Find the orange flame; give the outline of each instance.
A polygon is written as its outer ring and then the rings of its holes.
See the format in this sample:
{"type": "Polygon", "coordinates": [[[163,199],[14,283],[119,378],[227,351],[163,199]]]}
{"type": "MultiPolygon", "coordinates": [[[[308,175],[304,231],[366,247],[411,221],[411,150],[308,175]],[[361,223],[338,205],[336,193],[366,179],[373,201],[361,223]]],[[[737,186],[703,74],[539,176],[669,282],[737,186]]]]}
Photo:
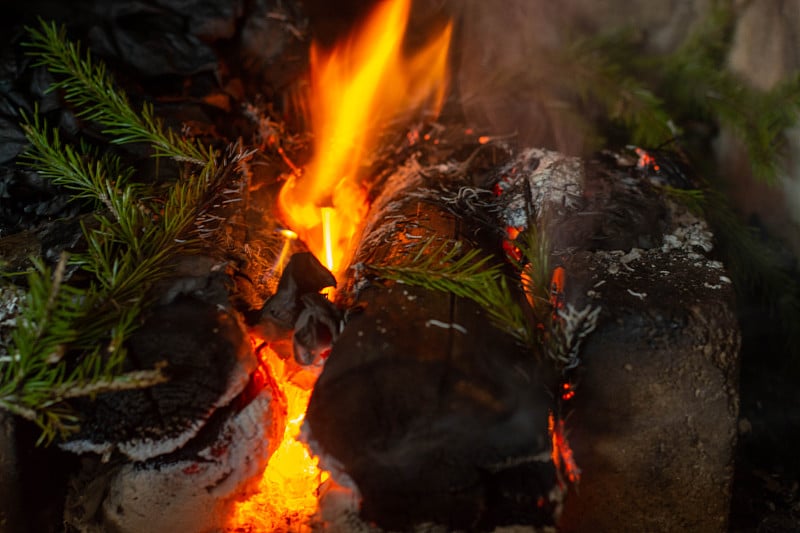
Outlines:
{"type": "MultiPolygon", "coordinates": [[[[256,493],[247,500],[236,505],[227,527],[227,531],[245,531],[261,533],[284,531],[302,533],[311,531],[311,522],[318,508],[318,489],[329,477],[328,473],[318,467],[318,458],[311,453],[306,444],[298,439],[316,376],[310,371],[294,367],[289,359],[283,359],[267,346],[260,348],[262,363],[267,368],[286,400],[287,422],[281,443],[269,460],[256,493]]],[[[254,339],[254,344],[261,342],[254,339]]]]}
{"type": "MultiPolygon", "coordinates": [[[[381,2],[359,31],[329,52],[324,52],[315,45],[311,48],[311,91],[309,107],[314,134],[314,157],[302,176],[297,171],[286,182],[279,195],[279,207],[291,231],[284,231],[285,244],[277,263],[281,268],[292,239],[300,237],[337,277],[345,269],[352,253],[352,241],[367,210],[366,194],[361,186],[359,171],[363,156],[375,147],[378,126],[399,112],[414,112],[427,109],[437,114],[445,96],[447,55],[452,28],[450,24],[410,59],[403,56],[403,38],[409,14],[410,0],[391,0],[381,2]]],[[[249,500],[237,504],[228,524],[228,531],[266,532],[281,531],[304,532],[311,530],[311,522],[318,509],[318,488],[331,476],[318,466],[318,460],[298,438],[316,376],[310,371],[296,368],[291,361],[282,359],[267,347],[261,349],[264,364],[286,399],[288,421],[281,444],[270,458],[257,492],[249,500]]]]}
{"type": "Polygon", "coordinates": [[[366,195],[360,184],[359,168],[365,155],[375,146],[377,126],[399,112],[421,110],[426,106],[435,113],[439,111],[445,95],[447,55],[452,28],[448,26],[410,59],[402,54],[404,35],[409,13],[410,0],[391,0],[380,3],[359,31],[328,53],[312,44],[310,61],[311,73],[310,117],[314,134],[314,157],[303,175],[289,178],[280,193],[279,204],[286,221],[317,257],[324,258],[327,267],[336,275],[344,270],[352,253],[353,239],[367,210],[366,195]],[[330,236],[326,245],[324,235],[330,236]]]}

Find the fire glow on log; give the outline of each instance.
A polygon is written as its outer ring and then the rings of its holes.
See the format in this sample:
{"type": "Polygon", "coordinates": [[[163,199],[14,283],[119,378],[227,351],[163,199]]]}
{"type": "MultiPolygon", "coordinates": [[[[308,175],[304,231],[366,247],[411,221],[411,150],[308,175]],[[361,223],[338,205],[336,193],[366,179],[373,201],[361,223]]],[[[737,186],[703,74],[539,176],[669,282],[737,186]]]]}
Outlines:
{"type": "MultiPolygon", "coordinates": [[[[298,238],[339,278],[346,269],[353,252],[353,240],[368,209],[366,194],[359,181],[359,170],[363,156],[375,146],[379,124],[398,114],[425,111],[435,116],[442,105],[446,88],[446,67],[451,28],[449,24],[425,46],[410,58],[403,55],[403,42],[411,0],[394,0],[381,3],[363,25],[352,37],[328,52],[312,45],[310,62],[311,92],[309,105],[314,136],[314,157],[303,174],[295,172],[285,184],[279,196],[279,208],[290,230],[285,230],[286,252],[290,240],[298,238]]],[[[304,379],[296,380],[298,374],[267,345],[254,338],[254,344],[261,344],[262,364],[267,368],[286,401],[288,423],[281,443],[269,462],[256,494],[236,507],[229,528],[253,531],[310,530],[310,522],[317,511],[319,486],[330,476],[317,466],[318,460],[298,438],[316,376],[310,370],[301,370],[304,379]]],[[[287,256],[282,251],[278,268],[282,268],[287,256]]]]}

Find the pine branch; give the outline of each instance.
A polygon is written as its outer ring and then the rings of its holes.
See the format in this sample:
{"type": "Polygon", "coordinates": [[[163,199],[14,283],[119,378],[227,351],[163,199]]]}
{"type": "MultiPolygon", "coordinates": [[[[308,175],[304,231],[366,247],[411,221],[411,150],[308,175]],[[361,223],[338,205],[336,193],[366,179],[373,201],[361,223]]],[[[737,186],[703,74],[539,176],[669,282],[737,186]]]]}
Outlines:
{"type": "Polygon", "coordinates": [[[128,182],[132,174],[130,169],[123,171],[119,159],[110,154],[106,155],[101,159],[96,158],[86,145],[81,145],[78,150],[61,142],[58,130],[49,128],[45,120],[40,119],[37,108],[31,119],[23,113],[23,122],[21,126],[30,144],[30,148],[23,156],[25,164],[33,168],[43,177],[48,179],[74,193],[73,199],[85,198],[93,200],[111,210],[118,221],[123,219],[112,204],[112,198],[122,195],[121,188],[127,188],[127,194],[136,194],[142,187],[128,182]]]}
{"type": "Polygon", "coordinates": [[[35,268],[28,276],[29,289],[21,316],[17,317],[17,326],[11,335],[12,344],[9,356],[0,361],[0,407],[36,423],[43,430],[39,442],[49,442],[58,436],[63,437],[77,429],[78,416],[65,401],[80,396],[93,396],[101,392],[148,386],[165,381],[160,368],[151,371],[121,372],[125,354],[121,341],[129,332],[136,315],[129,310],[112,333],[111,340],[107,345],[100,347],[95,343],[90,352],[83,354],[77,364],[71,362],[67,356],[71,344],[77,341],[83,333],[74,327],[79,319],[87,316],[90,310],[83,291],[65,284],[66,255],[63,255],[53,273],[36,259],[35,268]]]}
{"type": "Polygon", "coordinates": [[[517,238],[515,243],[522,256],[522,261],[516,265],[520,275],[520,279],[524,290],[540,323],[545,323],[551,310],[549,296],[550,286],[549,246],[546,238],[538,230],[535,225],[531,224],[517,238]]]}
{"type": "Polygon", "coordinates": [[[139,115],[131,108],[125,95],[115,88],[102,65],[93,65],[89,53],[82,56],[78,45],[65,41],[63,31],[43,22],[40,30],[31,30],[31,47],[38,62],[63,78],[51,88],[63,89],[67,100],[78,107],[79,115],[104,125],[106,133],[117,136],[111,143],[144,142],[153,145],[156,154],[201,165],[196,174],[186,174],[162,196],[133,180],[133,173],[114,155],[98,153],[82,143],[76,148],[62,142],[56,129],[51,131],[36,111],[31,118],[25,117],[22,126],[31,146],[23,161],[44,177],[72,192],[75,198],[92,200],[102,211],[95,215],[95,224],[82,226],[88,249],[71,260],[90,276],[89,285],[78,289],[65,283],[66,258],[51,272],[38,261],[28,277],[29,290],[11,339],[8,355],[0,360],[0,407],[35,422],[42,430],[41,441],[48,442],[77,430],[81,416],[72,409],[69,400],[79,397],[92,397],[103,392],[150,386],[166,380],[160,368],[121,373],[126,354],[125,342],[138,327],[140,314],[151,298],[148,291],[154,282],[167,274],[173,257],[195,244],[187,236],[204,205],[214,182],[224,176],[211,150],[166,130],[147,105],[139,115]]]}
{"type": "Polygon", "coordinates": [[[152,104],[144,103],[140,112],[134,111],[125,93],[115,87],[103,63],[93,59],[89,51],[82,51],[79,43],[73,43],[66,39],[65,29],[40,19],[39,28],[26,28],[32,40],[23,44],[29,48],[37,66],[43,66],[57,76],[63,76],[50,87],[50,91],[61,89],[67,102],[79,108],[78,116],[102,125],[104,133],[112,137],[111,142],[116,144],[137,143],[147,143],[154,147],[156,156],[163,156],[200,165],[214,159],[214,154],[210,149],[193,140],[185,139],[164,126],[162,121],[155,116],[152,104]]]}
{"type": "Polygon", "coordinates": [[[413,253],[390,264],[366,264],[365,268],[383,278],[429,289],[449,293],[472,300],[483,308],[495,325],[525,345],[532,346],[534,337],[533,329],[527,319],[518,299],[514,297],[501,266],[497,264],[490,264],[490,258],[476,249],[463,252],[461,243],[450,241],[435,246],[436,239],[432,238],[421,243],[413,253]]]}
{"type": "Polygon", "coordinates": [[[645,146],[659,146],[676,135],[676,127],[661,98],[656,95],[643,79],[615,60],[616,47],[632,47],[625,39],[632,38],[629,31],[612,35],[577,40],[563,52],[561,59],[566,71],[557,77],[566,84],[565,91],[575,91],[586,110],[598,106],[602,109],[605,118],[622,125],[629,132],[630,142],[645,146]]]}
{"type": "Polygon", "coordinates": [[[695,189],[682,189],[663,185],[659,187],[669,198],[686,207],[694,214],[699,216],[703,216],[707,207],[707,197],[703,190],[695,189]]]}

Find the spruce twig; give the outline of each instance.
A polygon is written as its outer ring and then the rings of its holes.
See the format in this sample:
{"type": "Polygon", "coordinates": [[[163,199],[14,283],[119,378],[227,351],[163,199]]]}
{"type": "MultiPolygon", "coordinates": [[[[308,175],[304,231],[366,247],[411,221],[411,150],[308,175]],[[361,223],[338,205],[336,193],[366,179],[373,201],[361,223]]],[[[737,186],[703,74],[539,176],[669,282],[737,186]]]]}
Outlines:
{"type": "Polygon", "coordinates": [[[446,241],[436,246],[436,237],[422,242],[408,255],[389,264],[366,264],[365,268],[383,278],[429,289],[449,293],[472,300],[483,308],[496,326],[505,331],[524,344],[530,344],[532,340],[532,332],[521,308],[512,294],[507,280],[499,264],[492,264],[489,256],[484,256],[480,250],[474,249],[463,251],[463,244],[457,241],[446,241]]]}
{"type": "Polygon", "coordinates": [[[643,79],[637,76],[615,60],[614,46],[630,46],[624,39],[630,38],[629,32],[623,32],[621,38],[617,35],[578,39],[561,55],[567,72],[558,77],[569,85],[565,91],[575,91],[586,110],[599,106],[605,119],[622,125],[629,133],[631,142],[645,146],[658,146],[676,135],[676,127],[661,98],[656,95],[643,79]]]}
{"type": "Polygon", "coordinates": [[[120,159],[112,154],[101,154],[82,143],[75,147],[63,143],[57,130],[51,130],[36,110],[31,118],[25,116],[22,126],[31,146],[23,161],[44,177],[74,193],[74,198],[92,200],[99,210],[92,225],[82,226],[88,249],[70,260],[91,276],[87,286],[79,288],[65,283],[66,257],[61,260],[53,273],[36,259],[34,270],[28,274],[28,293],[10,340],[9,355],[0,360],[0,407],[35,422],[42,429],[41,443],[68,435],[79,427],[80,415],[72,409],[69,400],[112,391],[151,386],[165,380],[161,367],[124,373],[121,368],[126,356],[125,341],[138,328],[140,315],[150,298],[148,291],[153,282],[167,274],[169,261],[195,242],[186,238],[214,183],[221,175],[214,152],[165,128],[147,104],[140,114],[132,109],[125,94],[115,88],[102,65],[92,63],[90,54],[81,54],[79,46],[65,40],[64,31],[42,21],[40,30],[29,29],[31,50],[37,61],[60,78],[50,89],[62,89],[68,102],[78,107],[79,115],[102,125],[115,143],[145,142],[154,147],[154,156],[166,156],[191,164],[197,172],[185,173],[163,196],[133,180],[133,170],[124,167],[120,159]]]}
{"type": "Polygon", "coordinates": [[[112,137],[110,142],[118,144],[133,143],[145,143],[154,147],[156,156],[165,156],[203,166],[214,157],[212,150],[191,139],[184,138],[164,126],[162,120],[155,116],[153,106],[148,103],[144,103],[140,112],[134,111],[125,93],[116,88],[103,63],[93,59],[89,51],[82,51],[80,44],[66,39],[66,29],[40,19],[39,28],[26,28],[31,38],[25,45],[35,58],[35,65],[44,66],[51,72],[62,77],[50,86],[49,91],[61,90],[66,100],[78,109],[78,116],[102,125],[104,133],[112,137]]]}
{"type": "Polygon", "coordinates": [[[542,342],[539,325],[549,322],[552,312],[548,298],[548,251],[546,241],[532,225],[517,240],[524,260],[515,265],[518,269],[518,277],[509,277],[501,265],[494,263],[478,249],[463,251],[463,243],[456,241],[445,241],[437,246],[435,237],[424,241],[406,257],[396,259],[390,264],[366,264],[365,268],[383,278],[429,289],[449,293],[472,300],[483,308],[495,326],[511,335],[523,345],[534,348],[542,342]],[[523,290],[533,304],[532,310],[521,297],[523,290]]]}
{"type": "Polygon", "coordinates": [[[28,276],[29,289],[21,316],[17,317],[17,326],[12,333],[12,346],[6,359],[0,363],[0,407],[36,423],[43,430],[39,442],[49,442],[58,436],[63,436],[77,429],[78,417],[64,401],[79,396],[93,396],[101,392],[148,386],[166,381],[160,369],[121,373],[125,353],[121,340],[130,332],[130,327],[137,316],[129,309],[112,332],[110,342],[100,346],[96,344],[74,364],[67,355],[70,347],[82,334],[75,326],[79,318],[86,315],[88,303],[85,292],[63,283],[68,256],[64,254],[53,272],[35,259],[35,269],[28,276]]]}

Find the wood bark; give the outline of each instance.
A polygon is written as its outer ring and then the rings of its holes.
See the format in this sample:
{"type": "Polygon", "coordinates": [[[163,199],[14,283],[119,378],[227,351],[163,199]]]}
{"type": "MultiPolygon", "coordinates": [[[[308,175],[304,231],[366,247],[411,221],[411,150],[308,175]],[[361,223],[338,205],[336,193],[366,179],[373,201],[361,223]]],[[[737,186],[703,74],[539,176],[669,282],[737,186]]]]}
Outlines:
{"type": "Polygon", "coordinates": [[[550,265],[565,268],[564,327],[569,329],[570,312],[601,306],[597,327],[577,354],[576,365],[561,376],[576,393],[555,398],[553,372],[496,330],[473,302],[400,284],[357,281],[352,286],[357,312],[350,317],[317,384],[307,418],[317,446],[349,475],[361,493],[361,517],[390,530],[430,521],[454,528],[489,530],[498,525],[543,526],[558,512],[557,499],[546,495],[557,484],[552,464],[544,459],[552,449],[544,425],[548,409],[559,411],[583,477],[578,487],[570,488],[558,527],[568,532],[726,530],[738,405],[738,328],[732,308],[732,287],[721,263],[712,258],[713,236],[705,222],[668,197],[661,186],[665,179],[621,156],[584,161],[543,150],[526,150],[479,178],[479,188],[499,194],[476,209],[461,202],[476,190],[473,184],[448,184],[436,200],[435,169],[418,172],[433,178],[387,189],[367,230],[357,261],[390,262],[408,251],[408,243],[429,235],[487,243],[506,228],[535,224],[550,242],[550,265]],[[495,218],[494,230],[482,222],[495,218]],[[541,496],[547,504],[536,510],[541,496]]]}
{"type": "MultiPolygon", "coordinates": [[[[556,379],[553,368],[493,324],[475,302],[446,293],[395,283],[360,280],[351,306],[355,309],[334,348],[314,389],[307,415],[312,435],[324,452],[337,460],[357,484],[362,499],[361,516],[387,529],[404,529],[423,522],[434,522],[455,529],[483,529],[518,523],[549,525],[560,502],[547,427],[556,379]]],[[[410,194],[413,189],[396,189],[390,183],[387,194],[392,197],[369,227],[357,260],[380,263],[395,261],[414,253],[422,239],[456,239],[468,245],[482,238],[477,226],[448,212],[434,195],[423,199],[410,194]]]]}

